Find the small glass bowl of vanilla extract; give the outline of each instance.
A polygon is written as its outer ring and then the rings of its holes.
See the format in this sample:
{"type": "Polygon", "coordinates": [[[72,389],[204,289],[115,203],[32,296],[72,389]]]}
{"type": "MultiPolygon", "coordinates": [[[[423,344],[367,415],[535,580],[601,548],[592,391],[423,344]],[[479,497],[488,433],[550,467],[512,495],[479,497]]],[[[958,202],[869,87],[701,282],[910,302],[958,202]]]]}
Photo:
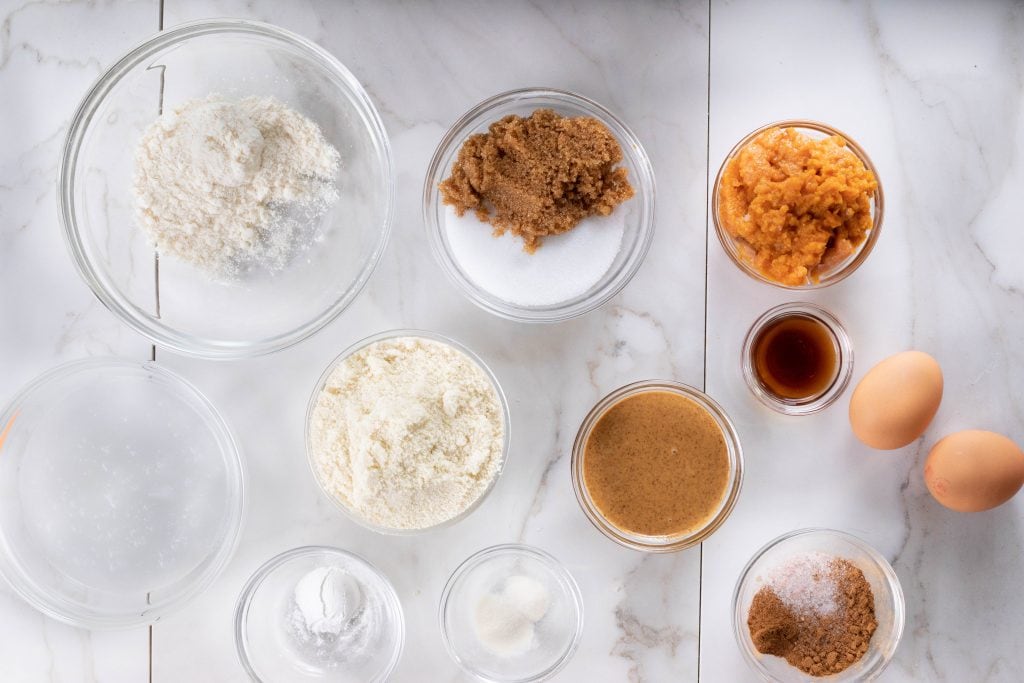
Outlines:
{"type": "Polygon", "coordinates": [[[826,310],[814,304],[798,302],[784,304],[771,309],[757,319],[748,332],[744,341],[741,360],[744,379],[752,393],[764,404],[775,411],[788,415],[806,415],[818,412],[830,405],[843,393],[852,376],[853,354],[849,337],[839,320],[826,310]]]}

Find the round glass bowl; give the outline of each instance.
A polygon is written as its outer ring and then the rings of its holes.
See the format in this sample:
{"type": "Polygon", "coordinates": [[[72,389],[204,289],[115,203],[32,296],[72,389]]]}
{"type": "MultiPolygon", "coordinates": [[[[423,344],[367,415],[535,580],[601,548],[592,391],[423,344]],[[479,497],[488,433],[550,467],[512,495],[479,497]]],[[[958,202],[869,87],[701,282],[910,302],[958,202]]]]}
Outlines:
{"type": "Polygon", "coordinates": [[[206,358],[238,358],[273,352],[303,340],[337,317],[353,300],[369,278],[385,246],[392,219],[394,185],[391,155],[385,130],[370,99],[351,73],[326,51],[306,39],[273,26],[241,20],[212,20],[186,24],[161,32],[126,54],[97,81],[74,114],[63,152],[58,195],[65,236],[78,271],[99,298],[122,322],[164,348],[206,358]],[[303,227],[312,237],[281,271],[255,270],[234,282],[219,282],[203,272],[170,256],[155,261],[153,245],[137,222],[133,188],[135,148],[147,127],[163,113],[190,99],[213,93],[235,99],[272,96],[315,122],[342,157],[337,186],[339,197],[316,222],[303,227]]]}
{"type": "Polygon", "coordinates": [[[771,409],[786,415],[807,415],[819,412],[833,403],[846,389],[852,376],[853,364],[852,344],[840,321],[825,309],[810,303],[798,302],[783,304],[771,309],[758,318],[748,331],[744,341],[741,356],[742,373],[747,386],[756,398],[771,409]],[[794,317],[807,319],[821,324],[827,331],[836,358],[833,378],[825,388],[808,396],[799,398],[786,398],[772,391],[757,372],[755,358],[756,344],[764,331],[780,321],[794,317]]]}
{"type": "Polygon", "coordinates": [[[725,522],[735,505],[741,489],[743,470],[742,452],[738,436],[731,421],[721,406],[701,391],[682,383],[666,380],[646,380],[623,386],[604,397],[590,411],[579,428],[573,447],[571,461],[571,476],[577,500],[590,522],[606,536],[619,544],[632,549],[657,553],[674,552],[688,548],[705,540],[725,522]],[[606,519],[592,498],[585,483],[584,470],[587,443],[592,431],[606,412],[621,401],[644,392],[670,392],[691,400],[706,411],[721,430],[726,445],[729,462],[729,477],[723,497],[716,510],[702,527],[678,535],[642,535],[618,527],[606,519]]]}
{"type": "Polygon", "coordinates": [[[240,531],[243,508],[243,466],[234,439],[218,412],[196,388],[157,364],[114,359],[90,359],[59,366],[28,384],[0,413],[0,571],[20,596],[46,615],[85,628],[125,628],[153,622],[179,608],[210,585],[230,560],[240,531]]]}
{"type": "Polygon", "coordinates": [[[244,668],[252,680],[261,683],[323,681],[338,683],[378,683],[386,680],[396,667],[404,647],[405,625],[401,604],[391,583],[381,572],[359,556],[331,547],[310,546],[293,549],[274,557],[257,570],[245,585],[237,603],[235,615],[235,636],[238,655],[244,668]],[[345,575],[347,591],[338,633],[316,634],[310,631],[297,598],[297,587],[303,578],[324,567],[345,575]]]}
{"type": "Polygon", "coordinates": [[[443,640],[450,655],[466,672],[480,680],[495,683],[533,683],[551,678],[567,664],[579,644],[583,625],[583,601],[577,583],[565,567],[549,554],[534,547],[510,544],[491,547],[475,553],[459,566],[448,580],[441,597],[439,616],[443,640]],[[507,622],[496,618],[495,612],[505,615],[507,622]]]}
{"type": "Polygon", "coordinates": [[[501,475],[509,452],[511,428],[510,413],[506,397],[495,375],[479,356],[455,340],[433,332],[413,329],[397,329],[376,334],[357,342],[346,349],[329,364],[318,380],[308,403],[306,415],[305,442],[308,463],[314,478],[324,495],[333,502],[342,513],[355,523],[379,533],[391,535],[412,535],[449,526],[463,519],[479,507],[493,489],[501,475]],[[489,380],[500,403],[504,430],[501,456],[495,473],[489,484],[471,504],[456,516],[432,526],[413,529],[391,528],[375,524],[347,506],[327,489],[318,472],[312,437],[313,416],[320,396],[330,376],[338,365],[354,354],[371,345],[383,341],[409,337],[426,339],[449,346],[460,352],[483,371],[489,380]]]}
{"type": "MultiPolygon", "coordinates": [[[[655,186],[651,164],[637,137],[613,114],[597,103],[574,93],[549,89],[529,88],[499,94],[478,104],[454,124],[442,139],[431,161],[425,180],[423,203],[424,219],[432,249],[444,272],[471,301],[485,310],[504,318],[525,322],[558,322],[582,315],[606,303],[629,282],[641,265],[653,238],[655,186]],[[528,116],[542,108],[552,109],[560,115],[592,117],[602,122],[618,140],[624,156],[621,166],[625,168],[636,195],[615,208],[611,216],[597,219],[602,221],[623,220],[624,228],[617,252],[602,276],[584,292],[556,302],[542,305],[517,304],[498,296],[481,286],[469,273],[473,264],[461,262],[450,238],[448,220],[450,209],[441,200],[438,186],[448,175],[463,143],[469,136],[486,132],[490,125],[508,115],[528,116]]],[[[539,258],[545,248],[554,249],[554,241],[572,233],[549,237],[532,258],[539,258]]],[[[491,226],[481,223],[479,231],[490,239],[491,226]]],[[[572,267],[553,260],[549,266],[556,270],[572,267]]]]}
{"type": "Polygon", "coordinates": [[[850,137],[838,130],[819,122],[803,120],[787,120],[766,125],[750,133],[737,143],[725,158],[716,176],[712,190],[711,209],[712,220],[719,240],[730,260],[745,273],[755,280],[785,289],[797,290],[816,289],[837,283],[849,276],[866,260],[878,239],[884,214],[884,198],[881,180],[875,167],[865,151],[850,137]],[[752,249],[745,242],[730,235],[722,223],[719,210],[719,195],[722,177],[727,166],[746,145],[763,132],[776,128],[792,128],[814,139],[823,139],[836,134],[845,140],[848,148],[876,178],[878,186],[872,197],[872,211],[873,225],[866,238],[849,256],[830,267],[817,273],[817,283],[810,279],[802,285],[791,285],[778,282],[767,277],[751,264],[752,249]]]}
{"type": "Polygon", "coordinates": [[[840,673],[828,676],[827,680],[836,682],[873,680],[882,672],[892,658],[902,635],[905,621],[905,602],[897,575],[883,556],[859,538],[840,531],[813,528],[790,532],[772,541],[758,551],[743,570],[736,586],[733,603],[733,622],[736,639],[747,663],[763,680],[781,683],[818,680],[793,667],[782,658],[759,653],[753,644],[747,624],[747,617],[752,600],[764,584],[766,574],[796,556],[808,553],[819,553],[845,559],[861,569],[872,590],[875,601],[875,614],[878,624],[866,654],[856,663],[840,673]]]}

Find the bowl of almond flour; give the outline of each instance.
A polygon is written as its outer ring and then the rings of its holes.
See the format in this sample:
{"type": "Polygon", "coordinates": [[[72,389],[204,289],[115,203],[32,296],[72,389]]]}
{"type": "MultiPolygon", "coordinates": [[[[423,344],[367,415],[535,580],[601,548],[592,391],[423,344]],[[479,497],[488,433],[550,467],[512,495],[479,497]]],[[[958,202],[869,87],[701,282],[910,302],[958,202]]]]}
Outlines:
{"type": "Polygon", "coordinates": [[[386,244],[392,219],[394,183],[389,141],[377,111],[360,83],[336,58],[312,42],[274,26],[241,20],[210,20],[181,25],[161,33],[128,52],[92,86],[73,117],[62,158],[58,196],[65,237],[77,269],[99,299],[126,324],[168,350],[210,358],[235,358],[270,353],[306,339],[339,315],[353,301],[368,280],[386,244]]]}
{"type": "Polygon", "coordinates": [[[396,535],[411,534],[454,524],[475,510],[493,488],[504,465],[509,446],[510,424],[508,404],[495,376],[475,353],[457,342],[436,333],[416,330],[395,330],[371,336],[346,349],[328,367],[315,386],[307,411],[305,442],[311,471],[322,491],[351,520],[374,531],[396,535]]]}

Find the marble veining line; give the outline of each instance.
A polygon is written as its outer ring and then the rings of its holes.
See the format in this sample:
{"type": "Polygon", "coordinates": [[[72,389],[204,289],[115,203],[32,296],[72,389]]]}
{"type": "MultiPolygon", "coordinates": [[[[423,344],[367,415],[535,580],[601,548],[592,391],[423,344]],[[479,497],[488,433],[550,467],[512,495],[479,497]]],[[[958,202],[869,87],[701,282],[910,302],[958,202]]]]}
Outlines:
{"type": "MultiPolygon", "coordinates": [[[[659,627],[644,623],[636,613],[627,606],[628,585],[633,579],[640,580],[637,575],[656,557],[647,553],[623,578],[623,588],[627,594],[615,608],[616,627],[621,633],[610,653],[630,662],[629,679],[632,683],[642,683],[646,680],[642,662],[631,646],[638,645],[644,650],[648,651],[666,646],[671,659],[675,659],[680,645],[689,637],[677,626],[670,626],[659,627]]],[[[670,590],[668,580],[674,574],[670,570],[667,576],[658,577],[662,588],[660,603],[669,614],[669,605],[667,595],[670,590]]],[[[699,645],[699,624],[697,640],[699,645]]]]}
{"type": "Polygon", "coordinates": [[[553,438],[556,456],[549,461],[536,488],[530,505],[523,519],[517,539],[519,543],[525,543],[526,529],[529,521],[540,513],[543,505],[542,499],[546,496],[549,478],[557,465],[562,462],[563,458],[567,451],[561,451],[558,447],[561,438],[562,410],[560,405],[554,411],[556,427],[553,438]]]}

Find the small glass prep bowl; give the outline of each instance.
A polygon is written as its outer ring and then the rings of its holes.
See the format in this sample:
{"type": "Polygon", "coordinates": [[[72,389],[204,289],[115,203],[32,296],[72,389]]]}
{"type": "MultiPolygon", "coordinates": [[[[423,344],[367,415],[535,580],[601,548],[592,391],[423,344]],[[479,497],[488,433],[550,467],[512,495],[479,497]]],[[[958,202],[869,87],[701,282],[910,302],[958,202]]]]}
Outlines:
{"type": "Polygon", "coordinates": [[[235,637],[238,656],[251,679],[258,683],[329,681],[340,683],[378,683],[386,680],[396,667],[404,647],[405,627],[403,613],[397,593],[387,577],[363,558],[337,548],[310,546],[287,551],[269,560],[254,573],[241,592],[235,611],[235,637]],[[296,585],[307,573],[321,567],[336,567],[352,578],[359,587],[363,604],[355,617],[350,617],[347,624],[349,641],[342,647],[337,642],[317,647],[298,641],[290,630],[303,627],[294,621],[296,585]]]}
{"type": "Polygon", "coordinates": [[[126,324],[167,350],[210,358],[236,358],[268,353],[299,342],[335,319],[365,285],[384,248],[391,225],[394,188],[391,156],[386,133],[370,99],[351,73],[326,51],[306,39],[273,26],[241,20],[212,20],[185,24],[157,34],[121,58],[92,87],[73,118],[64,148],[58,194],[64,233],[77,269],[100,300],[126,324]],[[154,249],[136,219],[132,187],[135,147],[147,127],[163,112],[189,99],[215,93],[231,98],[273,96],[317,123],[328,141],[340,151],[339,197],[309,230],[313,239],[279,273],[260,269],[234,282],[220,282],[171,256],[160,258],[154,279],[154,249]]]}
{"type": "Polygon", "coordinates": [[[827,529],[813,528],[790,532],[772,541],[758,551],[743,570],[737,583],[733,601],[733,622],[736,639],[747,663],[763,680],[781,683],[822,680],[834,682],[873,680],[882,672],[892,658],[902,635],[905,621],[905,607],[904,596],[895,571],[883,556],[859,538],[843,532],[827,529]],[[795,556],[815,551],[845,559],[862,570],[874,593],[877,629],[863,658],[842,672],[825,678],[816,678],[805,674],[779,657],[761,654],[753,644],[747,624],[747,615],[754,596],[764,584],[764,574],[795,556]]]}
{"type": "Polygon", "coordinates": [[[466,672],[481,680],[496,683],[535,683],[552,677],[568,663],[579,644],[583,626],[583,600],[576,581],[559,561],[540,549],[524,545],[509,544],[491,547],[478,552],[462,563],[449,578],[441,597],[439,615],[443,640],[450,655],[466,672]],[[546,589],[548,599],[546,612],[534,624],[533,643],[524,651],[502,657],[487,649],[477,636],[476,617],[477,601],[482,597],[499,593],[510,576],[525,576],[538,582],[546,589]]]}
{"type": "Polygon", "coordinates": [[[749,276],[758,281],[785,289],[798,290],[819,289],[839,282],[853,273],[867,258],[877,242],[881,230],[884,211],[884,197],[881,180],[874,165],[862,147],[846,134],[823,123],[805,120],[786,120],[763,126],[747,135],[736,144],[723,161],[714,181],[711,199],[711,211],[712,219],[719,241],[732,262],[749,276]],[[752,249],[743,241],[730,235],[723,225],[719,212],[719,194],[722,177],[727,166],[746,145],[763,132],[776,128],[793,128],[814,139],[822,139],[837,134],[847,142],[847,147],[877,179],[878,186],[872,197],[872,212],[873,224],[866,238],[847,258],[828,269],[818,273],[818,282],[808,278],[806,284],[792,285],[776,282],[762,273],[750,263],[752,249]]]}
{"type": "MultiPolygon", "coordinates": [[[[653,238],[655,187],[653,171],[647,154],[636,136],[614,115],[596,102],[574,93],[552,89],[528,88],[499,94],[478,104],[454,124],[442,139],[432,159],[425,179],[423,203],[424,220],[433,252],[445,273],[470,300],[483,309],[504,318],[525,322],[558,322],[582,315],[604,304],[625,287],[640,267],[653,238]],[[438,186],[447,177],[463,143],[471,135],[486,132],[491,124],[508,115],[527,117],[540,108],[548,108],[563,116],[583,116],[598,119],[611,131],[620,144],[624,156],[621,166],[627,169],[629,180],[636,192],[635,196],[614,209],[613,215],[620,214],[624,222],[624,231],[618,251],[604,275],[586,291],[569,299],[552,304],[531,306],[512,303],[486,290],[475,282],[453,252],[447,229],[446,207],[441,200],[438,186]]],[[[481,230],[490,233],[490,226],[481,223],[481,230]]]]}
{"type": "Polygon", "coordinates": [[[852,376],[854,357],[851,341],[842,324],[836,317],[820,306],[805,302],[794,302],[780,305],[768,310],[754,322],[745,337],[741,353],[741,367],[745,382],[753,395],[766,406],[777,412],[787,415],[800,416],[818,413],[834,403],[847,387],[852,376]],[[778,396],[759,378],[755,364],[755,345],[764,330],[779,320],[791,317],[800,317],[818,322],[828,330],[835,353],[836,363],[835,374],[828,386],[816,394],[796,399],[778,396]]]}
{"type": "Polygon", "coordinates": [[[0,414],[0,571],[23,598],[48,616],[86,628],[121,628],[150,623],[175,610],[209,586],[231,558],[240,530],[243,506],[243,468],[234,439],[217,411],[196,388],[156,364],[115,359],[92,359],[66,364],[41,375],[18,394],[0,414]]]}
{"type": "Polygon", "coordinates": [[[601,399],[591,410],[582,422],[573,445],[571,460],[571,475],[576,498],[584,513],[593,525],[607,537],[623,546],[637,550],[659,553],[680,551],[700,543],[711,535],[725,522],[735,505],[741,489],[743,476],[743,456],[738,434],[724,409],[706,394],[685,384],[668,380],[645,380],[623,386],[601,399]],[[723,498],[717,509],[704,526],[685,534],[653,536],[639,534],[617,527],[606,519],[592,498],[585,484],[584,471],[586,445],[592,431],[604,414],[621,400],[645,392],[672,392],[693,401],[710,415],[721,430],[726,444],[730,468],[729,478],[723,498]]]}
{"type": "Polygon", "coordinates": [[[510,446],[511,426],[509,406],[505,395],[495,375],[478,355],[455,340],[433,332],[413,329],[399,329],[378,333],[353,344],[331,361],[316,383],[308,404],[306,413],[305,442],[308,463],[314,478],[323,494],[350,520],[368,529],[387,535],[412,535],[449,526],[465,518],[481,504],[493,489],[504,469],[510,446]],[[311,431],[312,417],[320,395],[333,370],[347,358],[366,347],[381,341],[404,337],[418,337],[451,346],[466,356],[482,370],[490,381],[500,403],[504,429],[502,451],[496,472],[487,487],[472,504],[455,517],[435,525],[418,529],[397,529],[376,525],[349,508],[326,488],[318,473],[312,443],[311,431]]]}

